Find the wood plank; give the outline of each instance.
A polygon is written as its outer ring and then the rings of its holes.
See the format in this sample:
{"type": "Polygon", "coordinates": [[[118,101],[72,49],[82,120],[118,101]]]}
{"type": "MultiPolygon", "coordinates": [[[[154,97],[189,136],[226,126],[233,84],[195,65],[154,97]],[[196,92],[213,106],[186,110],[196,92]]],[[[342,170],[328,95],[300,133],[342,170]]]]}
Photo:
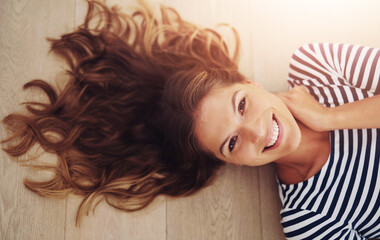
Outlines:
{"type": "Polygon", "coordinates": [[[281,221],[280,212],[282,206],[279,197],[278,188],[275,175],[276,174],[274,164],[269,164],[258,168],[259,175],[259,179],[261,211],[262,235],[262,239],[266,240],[270,240],[274,239],[278,240],[285,239],[280,221],[281,221]]]}
{"type": "Polygon", "coordinates": [[[210,186],[202,190],[198,193],[190,197],[168,200],[167,207],[167,232],[169,240],[182,239],[200,239],[204,240],[213,239],[261,239],[262,235],[261,230],[260,201],[257,168],[226,166],[221,169],[215,182],[210,186]]]}
{"type": "Polygon", "coordinates": [[[94,212],[83,218],[83,220],[79,228],[75,226],[76,213],[82,198],[75,196],[71,196],[67,202],[66,222],[65,235],[65,239],[69,240],[73,239],[90,240],[109,240],[113,239],[128,240],[162,240],[166,239],[166,202],[165,197],[158,198],[152,205],[147,208],[135,213],[128,213],[117,210],[108,205],[104,201],[98,205],[94,212]]]}
{"type": "MultiPolygon", "coordinates": [[[[262,210],[260,199],[259,177],[257,168],[240,168],[233,166],[229,166],[224,169],[215,184],[188,199],[178,199],[168,203],[168,239],[262,239],[262,210]]],[[[252,69],[253,59],[252,45],[253,46],[251,22],[252,1],[241,0],[237,1],[224,0],[222,4],[217,1],[202,1],[200,0],[188,2],[170,0],[166,0],[165,3],[175,8],[181,15],[185,19],[195,23],[203,27],[214,27],[221,23],[227,23],[236,28],[240,35],[242,52],[239,66],[242,72],[251,80],[253,75],[252,69]]],[[[229,32],[225,29],[221,29],[223,34],[229,32]]],[[[272,211],[272,209],[266,209],[266,211],[272,211]]]]}
{"type": "MultiPolygon", "coordinates": [[[[233,38],[233,36],[227,27],[217,27],[221,24],[227,24],[236,29],[239,35],[241,44],[239,67],[241,72],[249,79],[253,79],[254,74],[253,69],[253,65],[255,61],[253,49],[256,39],[253,38],[254,29],[253,26],[257,25],[252,21],[254,17],[252,13],[255,6],[255,1],[249,0],[225,0],[221,1],[215,0],[210,0],[206,1],[200,0],[187,1],[169,0],[162,0],[163,3],[176,9],[181,14],[182,18],[198,25],[198,26],[216,29],[222,33],[229,44],[233,38]]],[[[232,52],[235,45],[231,45],[230,51],[232,52]]]]}
{"type": "MultiPolygon", "coordinates": [[[[1,71],[0,80],[0,115],[1,119],[11,112],[22,110],[19,103],[32,98],[36,91],[22,91],[22,85],[33,78],[52,79],[56,74],[56,69],[61,65],[52,58],[47,56],[49,45],[44,38],[49,36],[56,37],[61,32],[67,31],[72,23],[73,1],[26,0],[14,1],[2,1],[0,12],[0,67],[1,71]]],[[[36,176],[35,172],[29,170],[10,160],[4,152],[0,152],[0,239],[64,239],[65,207],[65,201],[43,198],[25,189],[22,183],[22,179],[27,176],[36,176]]],[[[55,160],[54,156],[46,154],[41,158],[45,160],[55,160]]],[[[0,137],[5,137],[5,130],[1,127],[0,137]]],[[[38,176],[46,175],[40,173],[38,176]]]]}

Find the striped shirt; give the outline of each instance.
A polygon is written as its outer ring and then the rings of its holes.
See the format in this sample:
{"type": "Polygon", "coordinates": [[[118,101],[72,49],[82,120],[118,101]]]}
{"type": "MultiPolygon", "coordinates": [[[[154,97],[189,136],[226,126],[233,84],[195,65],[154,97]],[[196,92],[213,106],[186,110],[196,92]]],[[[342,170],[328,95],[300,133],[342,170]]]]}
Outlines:
{"type": "MultiPolygon", "coordinates": [[[[283,207],[281,211],[282,223],[285,235],[289,239],[357,239],[380,238],[380,129],[344,129],[330,132],[331,151],[328,160],[318,173],[306,181],[291,185],[279,183],[279,192],[283,207]]],[[[298,49],[291,58],[288,80],[291,87],[302,85],[322,104],[329,107],[334,107],[342,104],[359,100],[380,93],[380,49],[344,44],[309,44],[298,49]]]]}

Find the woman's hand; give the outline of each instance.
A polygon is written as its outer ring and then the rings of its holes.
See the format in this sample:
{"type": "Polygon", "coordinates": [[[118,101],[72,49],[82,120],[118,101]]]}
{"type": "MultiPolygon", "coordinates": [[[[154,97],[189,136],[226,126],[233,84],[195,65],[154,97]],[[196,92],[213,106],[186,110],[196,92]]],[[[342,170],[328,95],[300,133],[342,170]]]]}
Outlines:
{"type": "Polygon", "coordinates": [[[278,93],[277,96],[280,97],[290,110],[294,117],[313,130],[318,131],[324,131],[331,130],[333,127],[330,119],[331,117],[330,110],[332,109],[323,106],[313,98],[303,86],[297,86],[286,92],[278,93]]]}
{"type": "Polygon", "coordinates": [[[301,86],[297,86],[289,91],[277,94],[285,103],[295,117],[297,119],[310,128],[316,131],[325,131],[337,129],[355,129],[376,128],[380,128],[380,95],[377,95],[357,101],[330,108],[323,106],[319,103],[309,94],[305,88],[301,86]]]}

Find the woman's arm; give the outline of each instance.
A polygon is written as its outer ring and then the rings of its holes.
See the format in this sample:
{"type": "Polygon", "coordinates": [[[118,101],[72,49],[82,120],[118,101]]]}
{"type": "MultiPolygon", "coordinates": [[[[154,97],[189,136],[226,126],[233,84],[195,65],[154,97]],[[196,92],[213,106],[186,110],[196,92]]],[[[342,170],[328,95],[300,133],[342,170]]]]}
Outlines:
{"type": "Polygon", "coordinates": [[[325,107],[316,101],[307,91],[304,87],[299,86],[283,93],[277,94],[285,103],[296,118],[310,128],[316,131],[327,131],[337,129],[350,129],[373,128],[380,128],[380,94],[372,97],[331,108],[325,107]]]}

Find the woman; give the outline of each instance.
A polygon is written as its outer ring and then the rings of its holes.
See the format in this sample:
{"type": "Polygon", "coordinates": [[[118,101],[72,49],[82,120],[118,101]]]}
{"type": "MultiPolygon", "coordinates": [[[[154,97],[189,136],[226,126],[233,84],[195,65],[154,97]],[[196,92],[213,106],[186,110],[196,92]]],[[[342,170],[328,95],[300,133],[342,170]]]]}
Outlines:
{"type": "MultiPolygon", "coordinates": [[[[193,193],[208,183],[216,168],[223,164],[207,146],[207,142],[198,130],[204,104],[214,91],[242,85],[263,97],[267,97],[281,108],[301,140],[302,132],[297,131],[297,123],[292,118],[284,104],[277,98],[261,89],[255,84],[250,84],[238,73],[235,61],[230,56],[220,36],[211,31],[203,30],[183,21],[171,10],[163,9],[163,25],[158,25],[148,11],[137,12],[133,21],[129,16],[120,17],[121,13],[112,12],[95,3],[90,3],[89,13],[84,24],[78,31],[64,36],[59,40],[53,41],[53,51],[62,55],[69,62],[71,79],[63,92],[58,94],[47,83],[35,81],[25,85],[41,87],[50,96],[51,104],[31,104],[28,109],[33,115],[27,117],[18,115],[11,115],[4,120],[15,132],[14,138],[21,139],[21,143],[8,147],[8,152],[15,156],[24,154],[35,141],[42,145],[46,151],[55,152],[59,157],[59,165],[55,168],[56,176],[50,181],[42,183],[26,181],[27,187],[45,196],[63,196],[72,191],[85,196],[79,216],[88,208],[97,196],[103,195],[110,204],[121,209],[134,210],[144,207],[158,194],[181,195],[193,193]],[[101,11],[105,25],[96,26],[93,30],[90,26],[97,10],[101,11]],[[24,128],[11,125],[19,122],[26,124],[24,128]],[[57,133],[60,138],[52,138],[49,132],[57,133]]],[[[242,112],[254,103],[247,100],[235,103],[238,108],[236,112],[242,112]]],[[[228,147],[234,149],[240,138],[228,142],[228,147]]],[[[268,154],[272,143],[268,141],[268,154]]],[[[272,126],[276,126],[277,120],[272,121],[272,126]]],[[[293,149],[298,146],[294,142],[293,149]]],[[[232,104],[229,99],[228,106],[232,104]]]]}
{"type": "Polygon", "coordinates": [[[291,239],[351,239],[380,238],[380,183],[379,177],[380,143],[380,122],[378,118],[380,97],[375,95],[380,93],[380,50],[349,45],[337,44],[311,44],[301,48],[293,55],[290,67],[289,82],[293,89],[287,93],[279,94],[280,98],[267,92],[258,84],[249,82],[214,89],[203,98],[195,115],[196,123],[195,131],[202,146],[223,161],[252,166],[275,162],[278,171],[279,187],[283,208],[281,212],[285,235],[291,239]]]}

